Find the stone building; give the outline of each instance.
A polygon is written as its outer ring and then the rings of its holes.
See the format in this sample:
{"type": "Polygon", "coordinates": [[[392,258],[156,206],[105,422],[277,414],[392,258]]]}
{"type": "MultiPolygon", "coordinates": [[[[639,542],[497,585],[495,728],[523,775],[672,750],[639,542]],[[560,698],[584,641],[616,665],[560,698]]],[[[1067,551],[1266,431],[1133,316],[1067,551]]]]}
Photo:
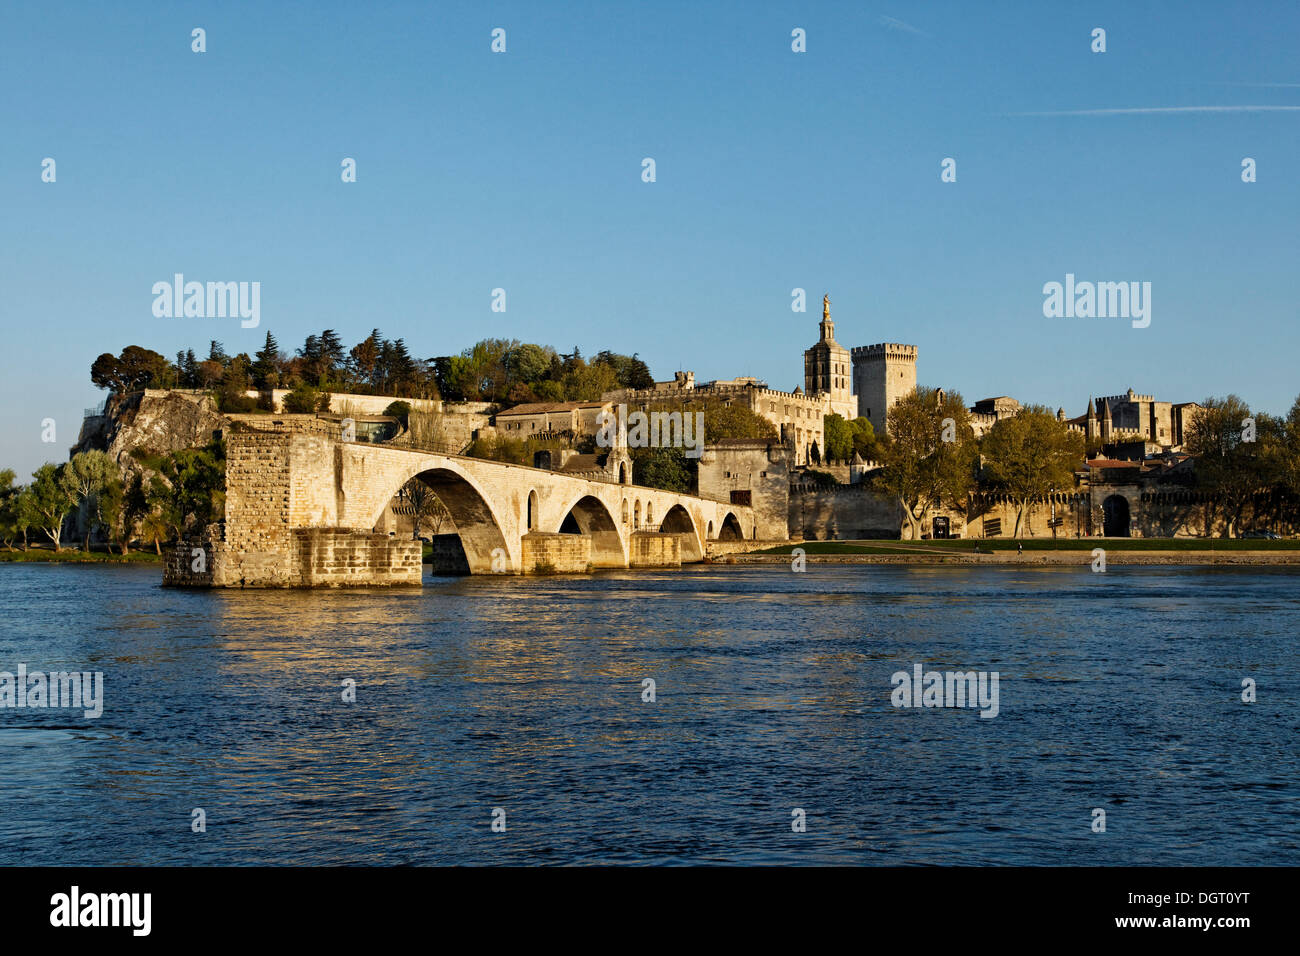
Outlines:
{"type": "Polygon", "coordinates": [[[725,439],[713,444],[706,445],[698,464],[697,477],[697,494],[703,498],[753,507],[755,523],[755,538],[762,540],[785,540],[788,535],[788,505],[791,488],[791,475],[789,466],[790,448],[778,440],[725,439]]]}
{"type": "Polygon", "coordinates": [[[1163,450],[1181,451],[1195,413],[1203,407],[1194,402],[1177,403],[1156,401],[1152,395],[1138,395],[1131,387],[1125,394],[1091,399],[1085,414],[1066,421],[1071,428],[1083,433],[1089,448],[1125,442],[1147,442],[1163,450]]]}
{"type": "Polygon", "coordinates": [[[915,345],[883,343],[852,349],[853,381],[857,399],[859,416],[868,418],[877,434],[888,434],[887,413],[895,402],[914,391],[917,385],[916,366],[918,349],[915,345]]]}
{"type": "Polygon", "coordinates": [[[829,413],[829,395],[807,396],[798,387],[791,393],[768,388],[764,382],[751,377],[695,383],[694,372],[678,372],[673,382],[657,383],[651,388],[636,390],[626,389],[607,392],[601,397],[604,401],[627,404],[629,409],[668,406],[678,403],[717,401],[726,404],[740,403],[773,424],[780,439],[792,446],[796,464],[804,465],[821,461],[824,446],[824,416],[829,413]]]}
{"type": "Polygon", "coordinates": [[[589,402],[573,402],[531,403],[522,404],[496,414],[495,418],[496,428],[501,435],[512,438],[524,438],[565,433],[575,436],[595,435],[600,427],[601,412],[612,413],[613,403],[609,401],[589,402]]]}
{"type": "Polygon", "coordinates": [[[981,437],[989,431],[998,420],[1018,415],[1022,407],[1018,401],[1008,396],[982,399],[969,409],[970,422],[976,439],[981,437]]]}
{"type": "Polygon", "coordinates": [[[792,445],[795,467],[821,464],[825,448],[824,417],[834,413],[850,421],[860,416],[869,417],[877,433],[887,433],[885,415],[891,405],[916,387],[916,346],[887,343],[849,350],[837,343],[827,295],[824,299],[819,341],[804,352],[804,385],[788,392],[768,388],[766,383],[751,377],[696,383],[693,371],[678,371],[671,381],[657,382],[650,388],[636,390],[624,389],[604,393],[602,400],[641,408],[692,399],[742,403],[774,425],[782,441],[792,445]]]}
{"type": "Polygon", "coordinates": [[[837,414],[850,421],[858,417],[858,402],[853,392],[850,351],[834,340],[834,323],[830,316],[829,296],[823,298],[823,316],[820,325],[820,340],[804,352],[805,366],[805,394],[811,398],[825,397],[827,414],[837,414]]]}

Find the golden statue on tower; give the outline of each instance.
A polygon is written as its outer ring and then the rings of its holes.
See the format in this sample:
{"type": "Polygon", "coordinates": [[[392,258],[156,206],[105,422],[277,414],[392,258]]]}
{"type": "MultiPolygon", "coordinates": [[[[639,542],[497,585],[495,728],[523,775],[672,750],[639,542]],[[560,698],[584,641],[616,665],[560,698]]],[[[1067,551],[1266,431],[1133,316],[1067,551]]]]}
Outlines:
{"type": "Polygon", "coordinates": [[[823,319],[825,320],[829,319],[829,298],[828,294],[823,297],[823,319]]]}

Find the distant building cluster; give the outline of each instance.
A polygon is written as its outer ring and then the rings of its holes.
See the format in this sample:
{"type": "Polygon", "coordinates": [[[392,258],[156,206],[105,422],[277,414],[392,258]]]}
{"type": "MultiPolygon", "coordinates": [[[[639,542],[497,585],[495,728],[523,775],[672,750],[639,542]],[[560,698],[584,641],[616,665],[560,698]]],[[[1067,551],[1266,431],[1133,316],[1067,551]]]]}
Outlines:
{"type": "MultiPolygon", "coordinates": [[[[918,348],[913,344],[884,343],[848,348],[837,342],[828,295],[823,301],[819,340],[804,352],[804,385],[791,391],[780,391],[751,376],[697,382],[694,371],[677,371],[672,379],[641,389],[622,389],[604,393],[600,401],[523,404],[496,414],[497,429],[506,436],[526,438],[565,433],[579,436],[596,434],[603,412],[611,412],[620,402],[632,407],[670,406],[675,402],[710,400],[741,404],[773,424],[782,442],[793,450],[792,466],[805,468],[825,464],[825,417],[834,413],[847,420],[868,418],[876,434],[888,435],[888,413],[894,404],[916,388],[918,348]]],[[[1180,452],[1197,403],[1162,402],[1130,390],[1126,394],[1090,400],[1086,414],[1070,419],[1058,408],[1057,418],[1084,435],[1089,449],[1122,445],[1125,457],[1180,452]]],[[[981,399],[968,409],[975,437],[984,436],[999,420],[1018,415],[1023,405],[1008,395],[981,399]]]]}

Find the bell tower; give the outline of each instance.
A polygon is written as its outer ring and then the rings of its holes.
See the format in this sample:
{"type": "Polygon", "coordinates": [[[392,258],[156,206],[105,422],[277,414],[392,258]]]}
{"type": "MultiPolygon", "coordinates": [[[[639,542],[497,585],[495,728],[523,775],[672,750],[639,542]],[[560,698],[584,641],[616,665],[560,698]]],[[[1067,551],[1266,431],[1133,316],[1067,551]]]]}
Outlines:
{"type": "Polygon", "coordinates": [[[830,315],[829,295],[823,297],[823,313],[820,325],[820,339],[815,345],[805,351],[805,370],[804,393],[810,397],[821,395],[825,404],[825,414],[838,414],[850,421],[858,416],[857,402],[853,394],[851,360],[850,351],[837,343],[834,337],[834,323],[830,315]]]}

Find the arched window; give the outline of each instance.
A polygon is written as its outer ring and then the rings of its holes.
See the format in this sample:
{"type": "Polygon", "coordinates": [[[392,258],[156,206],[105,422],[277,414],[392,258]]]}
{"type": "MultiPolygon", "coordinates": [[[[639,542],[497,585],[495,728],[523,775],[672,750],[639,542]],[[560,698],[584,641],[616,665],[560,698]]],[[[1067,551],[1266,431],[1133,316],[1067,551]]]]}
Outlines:
{"type": "Polygon", "coordinates": [[[633,522],[633,530],[637,530],[640,528],[641,520],[641,504],[639,500],[637,500],[634,505],[633,522]]]}
{"type": "Polygon", "coordinates": [[[621,520],[623,524],[627,524],[629,512],[627,499],[624,499],[622,503],[621,514],[621,520]]]}
{"type": "Polygon", "coordinates": [[[653,510],[652,502],[646,502],[645,520],[647,527],[653,527],[653,516],[652,518],[653,510]]]}
{"type": "Polygon", "coordinates": [[[537,494],[535,490],[531,490],[529,494],[527,502],[526,523],[526,530],[529,531],[535,530],[537,518],[537,494]]]}

